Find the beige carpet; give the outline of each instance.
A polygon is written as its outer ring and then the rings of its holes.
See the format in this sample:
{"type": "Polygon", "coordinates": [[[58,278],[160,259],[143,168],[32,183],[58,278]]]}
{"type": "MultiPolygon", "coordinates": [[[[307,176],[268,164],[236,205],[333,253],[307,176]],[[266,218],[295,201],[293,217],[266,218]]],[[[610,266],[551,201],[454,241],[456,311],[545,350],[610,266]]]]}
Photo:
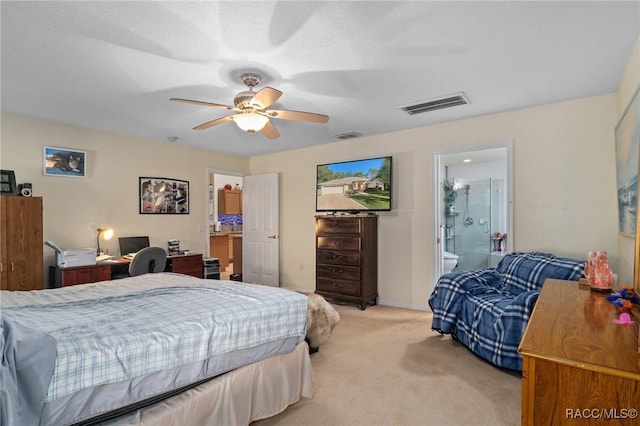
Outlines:
{"type": "Polygon", "coordinates": [[[304,399],[274,417],[253,423],[254,426],[278,425],[507,425],[520,425],[521,381],[519,373],[497,368],[476,356],[463,346],[448,336],[441,336],[430,329],[431,313],[380,306],[368,307],[364,312],[353,306],[339,306],[340,321],[327,343],[311,356],[314,372],[314,396],[310,399],[304,399]]]}

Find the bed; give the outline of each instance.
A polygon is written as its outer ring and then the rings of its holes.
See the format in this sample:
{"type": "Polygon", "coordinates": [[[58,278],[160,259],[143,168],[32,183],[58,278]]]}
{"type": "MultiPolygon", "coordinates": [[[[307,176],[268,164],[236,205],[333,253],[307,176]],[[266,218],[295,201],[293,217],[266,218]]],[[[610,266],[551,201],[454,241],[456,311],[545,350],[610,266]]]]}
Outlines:
{"type": "Polygon", "coordinates": [[[307,345],[304,341],[307,317],[307,297],[284,289],[229,281],[209,280],[171,273],[160,273],[78,286],[23,292],[1,292],[2,320],[1,346],[3,355],[0,374],[0,423],[56,425],[88,424],[135,425],[243,424],[277,414],[302,397],[311,397],[313,379],[307,345]]]}

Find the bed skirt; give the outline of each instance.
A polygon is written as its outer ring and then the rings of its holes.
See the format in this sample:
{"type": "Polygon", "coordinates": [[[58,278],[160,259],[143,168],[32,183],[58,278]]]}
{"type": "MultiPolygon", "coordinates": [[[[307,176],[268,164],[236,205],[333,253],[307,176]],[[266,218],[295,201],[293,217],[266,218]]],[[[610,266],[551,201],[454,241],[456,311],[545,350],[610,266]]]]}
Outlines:
{"type": "Polygon", "coordinates": [[[303,398],[311,398],[313,391],[313,372],[306,342],[300,342],[292,352],[276,356],[241,367],[172,397],[124,416],[101,424],[115,426],[145,426],[232,425],[247,425],[253,421],[273,416],[283,411],[290,405],[303,398]]]}

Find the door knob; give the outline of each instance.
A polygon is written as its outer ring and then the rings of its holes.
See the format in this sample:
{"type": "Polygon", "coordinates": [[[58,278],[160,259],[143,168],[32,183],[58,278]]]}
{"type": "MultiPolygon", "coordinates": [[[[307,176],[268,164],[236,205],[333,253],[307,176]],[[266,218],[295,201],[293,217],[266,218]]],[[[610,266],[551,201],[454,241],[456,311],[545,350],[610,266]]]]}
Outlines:
{"type": "Polygon", "coordinates": [[[278,236],[274,234],[275,235],[271,235],[266,238],[273,239],[277,239],[278,237],[278,236]]]}

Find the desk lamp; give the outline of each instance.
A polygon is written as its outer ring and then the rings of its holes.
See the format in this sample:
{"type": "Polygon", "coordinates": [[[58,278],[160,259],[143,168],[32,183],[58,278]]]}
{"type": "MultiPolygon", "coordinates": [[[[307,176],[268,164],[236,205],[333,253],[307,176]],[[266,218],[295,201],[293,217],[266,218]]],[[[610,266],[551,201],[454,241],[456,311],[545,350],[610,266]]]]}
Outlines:
{"type": "Polygon", "coordinates": [[[99,255],[103,254],[103,253],[100,247],[100,239],[101,235],[104,240],[108,240],[112,238],[114,232],[112,228],[97,228],[97,255],[99,255]]]}

